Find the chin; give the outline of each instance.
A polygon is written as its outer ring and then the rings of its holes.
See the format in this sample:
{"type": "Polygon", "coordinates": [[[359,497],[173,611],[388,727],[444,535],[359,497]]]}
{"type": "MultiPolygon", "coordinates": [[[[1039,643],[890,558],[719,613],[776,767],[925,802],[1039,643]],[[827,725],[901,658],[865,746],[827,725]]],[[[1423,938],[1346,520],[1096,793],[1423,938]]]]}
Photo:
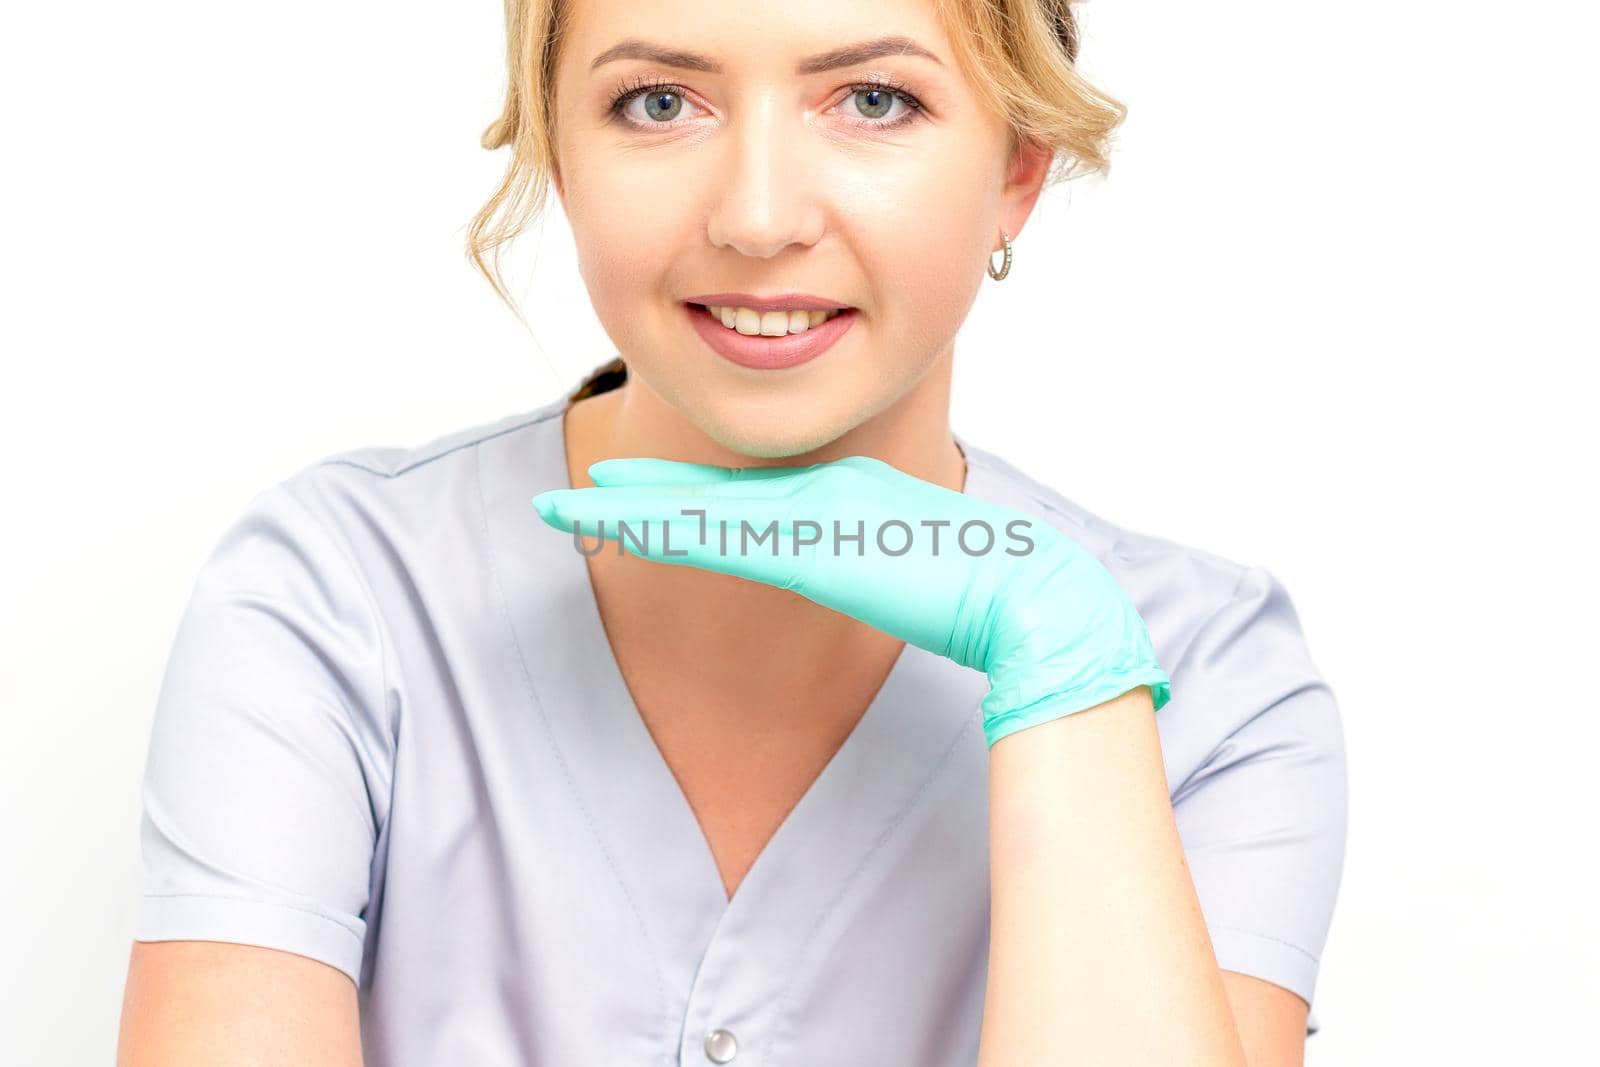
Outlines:
{"type": "Polygon", "coordinates": [[[780,389],[744,390],[716,377],[676,383],[663,397],[717,444],[738,455],[767,460],[784,460],[806,456],[828,447],[891,407],[917,380],[909,375],[903,380],[887,374],[832,373],[801,376],[780,389]]]}
{"type": "Polygon", "coordinates": [[[769,410],[772,405],[758,404],[745,408],[721,406],[686,412],[708,437],[724,448],[738,455],[767,460],[781,460],[804,456],[826,447],[850,430],[854,424],[843,413],[835,410],[815,411],[791,403],[776,405],[780,410],[769,410]]]}
{"type": "Polygon", "coordinates": [[[781,460],[809,455],[838,439],[844,431],[835,432],[821,426],[796,425],[785,427],[783,432],[774,432],[771,426],[704,426],[706,434],[721,446],[739,455],[758,459],[781,460]]]}

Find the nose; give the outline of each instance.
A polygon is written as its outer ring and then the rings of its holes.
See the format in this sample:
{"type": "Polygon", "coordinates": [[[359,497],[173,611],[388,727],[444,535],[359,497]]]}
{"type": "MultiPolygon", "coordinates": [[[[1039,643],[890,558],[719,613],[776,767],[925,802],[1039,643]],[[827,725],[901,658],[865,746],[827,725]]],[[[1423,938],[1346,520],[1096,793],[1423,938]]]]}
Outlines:
{"type": "Polygon", "coordinates": [[[804,124],[768,94],[732,121],[718,147],[722,154],[715,162],[722,174],[715,179],[707,229],[709,241],[716,247],[728,247],[755,258],[772,258],[792,245],[810,246],[820,240],[826,224],[821,198],[823,191],[817,188],[804,124]]]}

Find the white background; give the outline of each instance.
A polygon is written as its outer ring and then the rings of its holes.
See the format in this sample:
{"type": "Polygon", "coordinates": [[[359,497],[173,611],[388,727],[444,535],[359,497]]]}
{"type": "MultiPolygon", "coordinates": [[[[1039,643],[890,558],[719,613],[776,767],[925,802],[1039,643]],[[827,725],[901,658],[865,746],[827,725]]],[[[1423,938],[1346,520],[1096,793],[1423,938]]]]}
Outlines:
{"type": "MultiPolygon", "coordinates": [[[[1310,1065],[1596,1063],[1596,1036],[1579,1021],[1600,1003],[1595,907],[1596,579],[1594,364],[1597,344],[1594,11],[1584,4],[1421,2],[1357,5],[1094,0],[1083,12],[1083,71],[1130,106],[1110,175],[1046,193],[1003,284],[988,282],[958,342],[955,428],[1110,521],[1270,568],[1290,589],[1316,661],[1340,699],[1350,757],[1350,837],[1341,893],[1319,979],[1310,1065]]],[[[546,402],[612,353],[585,299],[559,209],[514,258],[531,337],[463,260],[464,223],[492,190],[505,160],[476,146],[503,86],[501,4],[169,3],[7,6],[0,32],[5,167],[0,172],[0,455],[5,463],[0,586],[3,717],[0,1062],[19,1065],[111,1063],[138,896],[139,779],[164,660],[200,561],[251,496],[318,457],[362,444],[411,444],[546,402]]]]}

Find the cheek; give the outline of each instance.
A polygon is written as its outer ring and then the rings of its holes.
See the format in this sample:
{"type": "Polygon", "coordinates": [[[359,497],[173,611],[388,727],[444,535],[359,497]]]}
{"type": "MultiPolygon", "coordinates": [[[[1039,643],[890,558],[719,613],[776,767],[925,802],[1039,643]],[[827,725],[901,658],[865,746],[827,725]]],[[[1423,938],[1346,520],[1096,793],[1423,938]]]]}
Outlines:
{"type": "Polygon", "coordinates": [[[652,195],[653,183],[641,181],[638,171],[630,170],[626,159],[609,163],[601,161],[580,168],[571,175],[566,208],[582,276],[598,313],[604,318],[614,315],[624,320],[638,312],[641,303],[655,298],[665,278],[669,277],[673,256],[684,248],[686,215],[679,197],[652,195]]]}
{"type": "Polygon", "coordinates": [[[883,352],[886,358],[916,359],[948,344],[971,308],[984,275],[982,256],[999,231],[990,232],[987,205],[993,201],[992,174],[959,158],[939,156],[874,177],[857,188],[842,224],[850,230],[849,242],[861,260],[880,335],[898,339],[893,352],[883,352]]]}

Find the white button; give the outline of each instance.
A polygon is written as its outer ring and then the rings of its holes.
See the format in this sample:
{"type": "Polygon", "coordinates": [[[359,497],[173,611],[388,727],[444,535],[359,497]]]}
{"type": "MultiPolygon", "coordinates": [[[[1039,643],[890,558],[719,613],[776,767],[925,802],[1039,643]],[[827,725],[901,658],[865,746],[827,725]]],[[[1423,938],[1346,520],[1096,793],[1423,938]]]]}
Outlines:
{"type": "Polygon", "coordinates": [[[718,1028],[707,1034],[704,1045],[707,1056],[712,1062],[720,1064],[728,1063],[734,1059],[737,1053],[737,1043],[734,1036],[730,1031],[718,1028]]]}

